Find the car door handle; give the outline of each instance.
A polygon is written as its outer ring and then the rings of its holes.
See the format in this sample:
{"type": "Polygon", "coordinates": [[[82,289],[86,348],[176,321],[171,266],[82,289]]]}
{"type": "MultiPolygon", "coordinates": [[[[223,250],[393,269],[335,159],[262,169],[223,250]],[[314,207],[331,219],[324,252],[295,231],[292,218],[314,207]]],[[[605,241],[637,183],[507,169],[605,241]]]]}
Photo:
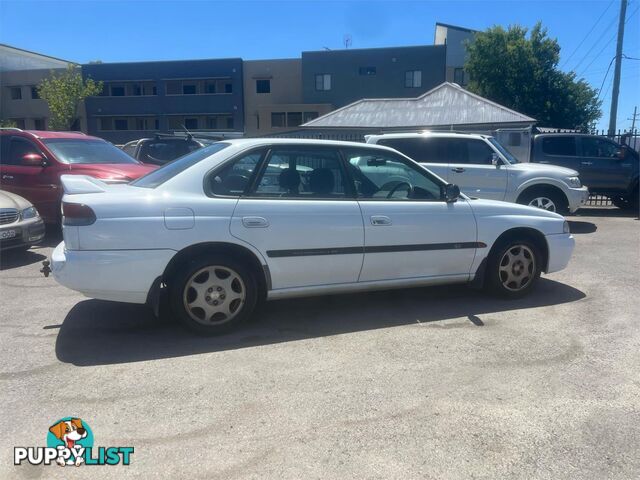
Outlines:
{"type": "Polygon", "coordinates": [[[581,162],[582,165],[593,165],[593,162],[588,162],[589,161],[585,162],[581,162]]]}
{"type": "Polygon", "coordinates": [[[386,216],[372,216],[370,217],[372,225],[377,226],[387,226],[392,225],[392,222],[390,218],[386,216]]]}
{"type": "Polygon", "coordinates": [[[244,227],[249,228],[265,228],[269,226],[269,222],[265,218],[261,217],[242,217],[242,223],[244,227]]]}
{"type": "Polygon", "coordinates": [[[3,176],[2,174],[2,179],[13,179],[15,178],[11,175],[4,174],[3,176]]]}
{"type": "Polygon", "coordinates": [[[455,167],[457,168],[452,168],[452,171],[456,173],[461,173],[465,172],[465,168],[459,167],[455,167]]]}

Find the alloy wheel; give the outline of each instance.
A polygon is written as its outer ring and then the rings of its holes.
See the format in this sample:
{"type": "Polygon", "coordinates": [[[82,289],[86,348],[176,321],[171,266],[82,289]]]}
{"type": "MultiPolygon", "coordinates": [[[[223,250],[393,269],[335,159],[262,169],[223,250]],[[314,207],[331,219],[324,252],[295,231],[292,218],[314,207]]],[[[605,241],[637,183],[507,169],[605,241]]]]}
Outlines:
{"type": "Polygon", "coordinates": [[[505,289],[515,292],[519,291],[527,287],[534,279],[536,270],[535,257],[531,249],[524,245],[519,244],[509,247],[503,256],[499,264],[499,278],[505,289]]]}
{"type": "Polygon", "coordinates": [[[241,310],[246,297],[246,290],[243,280],[237,272],[225,266],[207,266],[194,273],[185,284],[183,295],[183,304],[190,317],[198,323],[209,326],[223,324],[234,318],[241,310]]]}
{"type": "Polygon", "coordinates": [[[542,197],[535,197],[529,202],[528,206],[531,206],[553,212],[556,212],[556,206],[552,199],[546,197],[540,196],[542,197]]]}

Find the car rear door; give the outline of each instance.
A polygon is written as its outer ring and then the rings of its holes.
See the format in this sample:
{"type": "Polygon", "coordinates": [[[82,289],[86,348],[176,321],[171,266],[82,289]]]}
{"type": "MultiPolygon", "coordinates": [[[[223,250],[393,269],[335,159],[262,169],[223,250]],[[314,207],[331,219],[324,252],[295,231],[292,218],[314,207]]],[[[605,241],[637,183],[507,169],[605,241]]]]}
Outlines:
{"type": "Polygon", "coordinates": [[[495,151],[483,140],[478,138],[450,137],[445,139],[447,143],[447,150],[449,162],[449,182],[458,185],[461,191],[468,196],[496,200],[503,200],[506,193],[508,178],[507,168],[501,164],[493,165],[492,160],[495,151]]]}
{"type": "Polygon", "coordinates": [[[258,249],[267,261],[272,279],[272,289],[279,289],[356,282],[363,262],[364,231],[360,209],[349,184],[337,149],[323,146],[293,146],[277,145],[270,149],[249,192],[239,200],[234,212],[230,228],[233,235],[258,249]]]}
{"type": "Polygon", "coordinates": [[[446,146],[442,138],[425,135],[401,138],[382,138],[376,144],[387,146],[400,152],[415,161],[423,165],[446,181],[449,181],[450,172],[448,166],[448,158],[445,150],[446,146]]]}
{"type": "Polygon", "coordinates": [[[365,231],[364,260],[359,280],[363,282],[446,276],[466,280],[478,247],[475,218],[467,201],[461,200],[450,204],[442,199],[441,184],[427,172],[403,157],[391,152],[369,149],[345,148],[343,152],[356,186],[365,231]],[[409,185],[413,193],[409,194],[409,185]]]}
{"type": "Polygon", "coordinates": [[[612,192],[619,191],[626,191],[630,175],[632,170],[632,166],[630,162],[623,162],[621,156],[621,147],[608,139],[594,136],[579,136],[581,150],[580,165],[580,175],[582,183],[595,190],[600,191],[612,192]]]}

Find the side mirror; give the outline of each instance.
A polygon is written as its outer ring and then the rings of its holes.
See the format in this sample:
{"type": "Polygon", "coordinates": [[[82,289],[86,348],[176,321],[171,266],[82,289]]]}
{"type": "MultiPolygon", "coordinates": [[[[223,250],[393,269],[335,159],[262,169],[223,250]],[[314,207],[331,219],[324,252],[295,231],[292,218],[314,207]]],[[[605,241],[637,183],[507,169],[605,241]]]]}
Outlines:
{"type": "Polygon", "coordinates": [[[627,146],[621,146],[621,148],[620,149],[616,151],[616,157],[621,160],[623,160],[626,158],[627,152],[627,146]]]}
{"type": "Polygon", "coordinates": [[[459,187],[455,184],[447,184],[444,188],[444,197],[447,203],[452,203],[457,201],[460,196],[460,191],[459,187]]]}
{"type": "Polygon", "coordinates": [[[38,166],[42,167],[46,166],[46,159],[41,154],[37,153],[30,153],[24,155],[21,159],[20,164],[24,166],[38,166]]]}
{"type": "Polygon", "coordinates": [[[503,163],[502,162],[498,154],[497,153],[493,153],[491,157],[491,164],[495,166],[499,166],[503,163]]]}

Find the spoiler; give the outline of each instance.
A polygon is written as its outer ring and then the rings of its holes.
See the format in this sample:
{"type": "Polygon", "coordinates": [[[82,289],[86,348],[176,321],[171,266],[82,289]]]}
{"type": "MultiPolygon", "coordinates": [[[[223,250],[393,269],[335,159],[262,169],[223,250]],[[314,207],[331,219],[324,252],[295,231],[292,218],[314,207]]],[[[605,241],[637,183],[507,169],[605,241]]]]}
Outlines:
{"type": "Polygon", "coordinates": [[[108,185],[104,182],[96,178],[85,175],[62,175],[60,178],[64,189],[64,193],[70,195],[76,194],[99,193],[107,191],[108,185]]]}

